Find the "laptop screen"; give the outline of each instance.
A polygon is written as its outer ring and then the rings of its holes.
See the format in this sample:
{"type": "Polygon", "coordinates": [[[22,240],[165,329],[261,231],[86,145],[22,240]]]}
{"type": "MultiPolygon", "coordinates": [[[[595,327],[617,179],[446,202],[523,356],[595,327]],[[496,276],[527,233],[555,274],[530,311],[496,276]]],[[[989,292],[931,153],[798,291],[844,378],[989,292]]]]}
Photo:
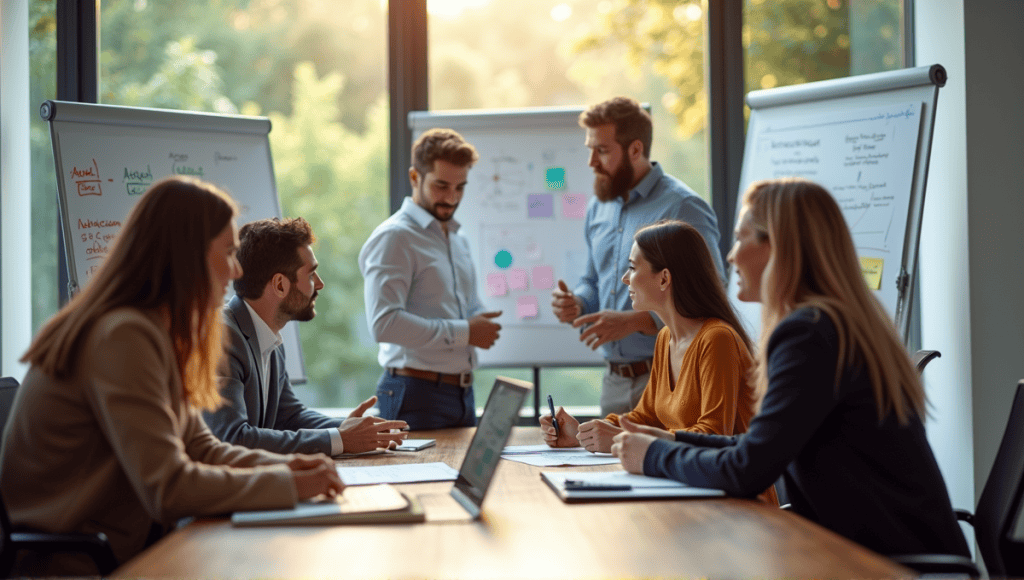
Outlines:
{"type": "Polygon", "coordinates": [[[459,493],[476,507],[474,517],[479,514],[479,510],[496,469],[501,453],[509,438],[527,394],[533,387],[532,383],[498,376],[496,379],[475,433],[469,445],[452,494],[468,509],[459,493]]]}

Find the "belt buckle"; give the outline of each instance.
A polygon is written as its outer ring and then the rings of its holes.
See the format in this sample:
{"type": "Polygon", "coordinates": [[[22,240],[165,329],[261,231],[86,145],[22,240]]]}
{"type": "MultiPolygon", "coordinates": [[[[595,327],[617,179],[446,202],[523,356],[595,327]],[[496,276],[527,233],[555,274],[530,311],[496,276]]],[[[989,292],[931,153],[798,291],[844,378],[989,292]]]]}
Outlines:
{"type": "Polygon", "coordinates": [[[472,372],[459,373],[459,386],[463,388],[467,388],[472,386],[472,372]]]}
{"type": "Polygon", "coordinates": [[[615,371],[621,376],[625,378],[634,378],[635,376],[631,363],[613,363],[615,371]]]}

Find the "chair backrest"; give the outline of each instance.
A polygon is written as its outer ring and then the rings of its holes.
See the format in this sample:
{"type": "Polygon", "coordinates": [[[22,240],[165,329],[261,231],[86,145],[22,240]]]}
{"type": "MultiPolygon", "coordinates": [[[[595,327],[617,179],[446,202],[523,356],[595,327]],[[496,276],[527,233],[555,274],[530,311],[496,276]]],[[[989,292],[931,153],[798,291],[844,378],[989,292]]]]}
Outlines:
{"type": "Polygon", "coordinates": [[[19,384],[16,379],[9,377],[4,377],[0,379],[0,434],[2,434],[9,416],[19,384]]]}
{"type": "MultiPolygon", "coordinates": [[[[11,411],[19,383],[16,379],[9,377],[0,378],[0,444],[2,444],[2,435],[6,426],[6,423],[11,411]]],[[[5,549],[9,540],[9,535],[11,530],[11,526],[2,494],[0,494],[0,534],[2,534],[0,549],[5,549]]]]}
{"type": "Polygon", "coordinates": [[[1018,383],[1008,422],[991,471],[981,494],[975,515],[974,522],[977,542],[989,576],[1024,575],[1024,570],[1007,571],[1007,548],[1011,543],[1011,528],[1022,501],[1021,491],[1024,486],[1024,379],[1018,383]]]}

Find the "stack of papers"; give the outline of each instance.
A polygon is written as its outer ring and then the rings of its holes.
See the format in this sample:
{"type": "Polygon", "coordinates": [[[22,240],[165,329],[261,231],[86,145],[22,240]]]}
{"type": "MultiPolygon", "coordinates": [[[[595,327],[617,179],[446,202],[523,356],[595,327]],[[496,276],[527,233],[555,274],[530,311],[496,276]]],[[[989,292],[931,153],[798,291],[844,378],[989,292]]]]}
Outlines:
{"type": "Polygon", "coordinates": [[[572,448],[552,448],[544,444],[539,445],[530,445],[508,446],[503,449],[501,457],[505,459],[542,467],[565,466],[603,465],[619,463],[619,459],[608,453],[592,453],[580,447],[572,448]]]}

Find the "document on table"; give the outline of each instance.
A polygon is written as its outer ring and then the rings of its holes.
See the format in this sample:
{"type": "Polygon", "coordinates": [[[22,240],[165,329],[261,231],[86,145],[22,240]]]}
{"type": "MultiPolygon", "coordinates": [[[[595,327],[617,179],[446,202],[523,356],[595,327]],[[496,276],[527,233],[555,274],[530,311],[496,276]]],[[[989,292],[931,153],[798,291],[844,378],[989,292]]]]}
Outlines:
{"type": "Polygon", "coordinates": [[[583,501],[616,499],[687,498],[720,497],[726,495],[722,490],[706,488],[691,487],[673,480],[628,473],[624,471],[602,472],[584,472],[560,471],[558,472],[541,472],[541,477],[555,492],[562,500],[568,503],[583,501]],[[615,485],[625,487],[621,490],[605,489],[566,489],[566,480],[571,480],[578,483],[595,484],[611,486],[615,485]]]}
{"type": "Polygon", "coordinates": [[[347,485],[366,485],[382,483],[409,483],[435,481],[453,481],[457,479],[458,471],[443,462],[434,462],[432,463],[422,463],[391,465],[382,465],[347,467],[336,467],[337,471],[343,482],[347,485]]]}
{"type": "Polygon", "coordinates": [[[530,445],[508,446],[503,449],[501,457],[505,459],[542,467],[565,466],[602,465],[619,463],[619,459],[607,453],[592,453],[580,447],[572,448],[552,448],[544,444],[539,445],[530,445]]]}

